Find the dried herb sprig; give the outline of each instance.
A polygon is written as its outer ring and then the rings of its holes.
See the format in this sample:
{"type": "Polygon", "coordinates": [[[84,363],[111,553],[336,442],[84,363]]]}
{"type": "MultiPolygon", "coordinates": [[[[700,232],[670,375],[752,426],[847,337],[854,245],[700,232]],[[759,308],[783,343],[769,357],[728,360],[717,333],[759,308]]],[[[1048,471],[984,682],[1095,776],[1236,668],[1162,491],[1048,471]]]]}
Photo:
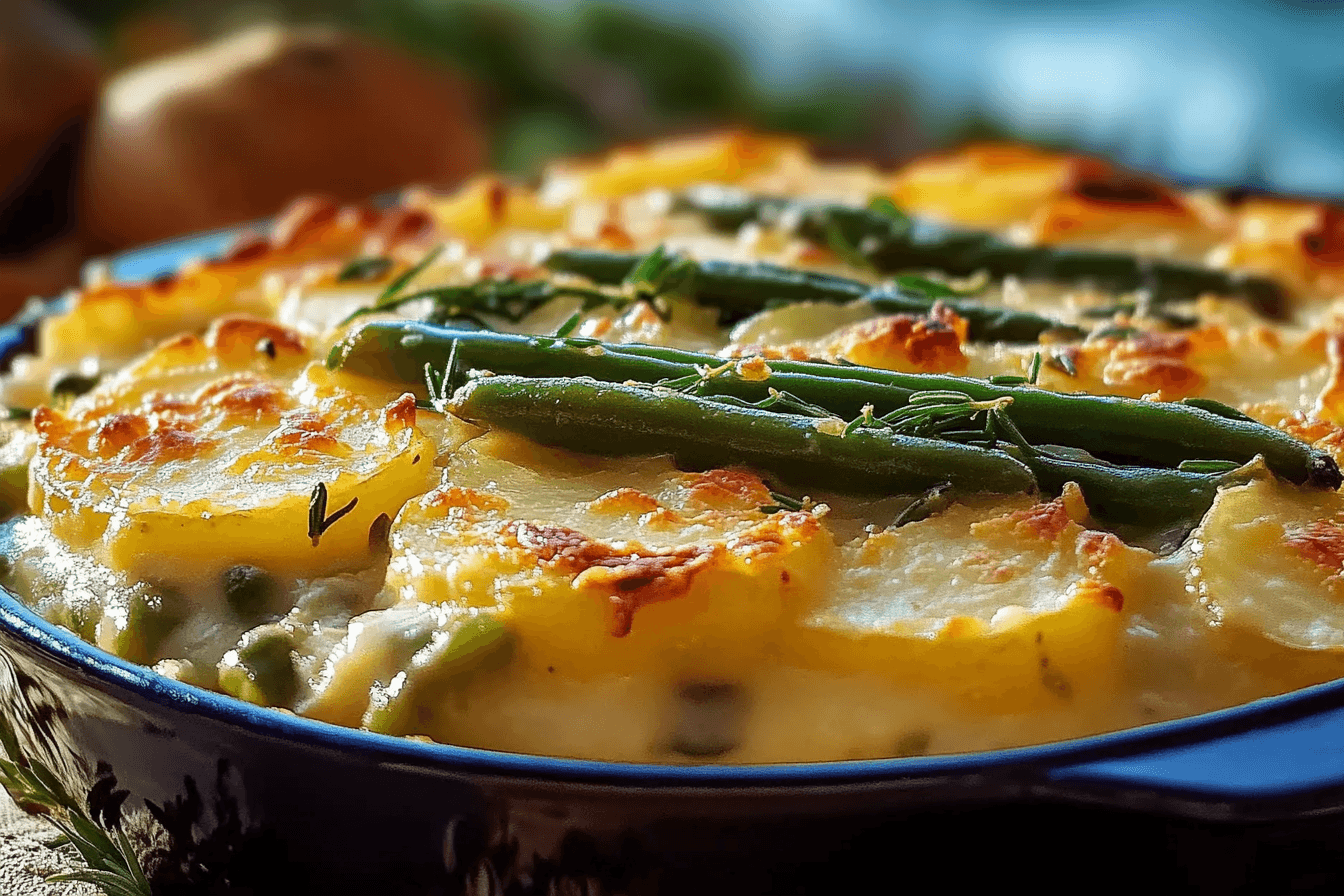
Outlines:
{"type": "MultiPolygon", "coordinates": [[[[636,302],[645,301],[664,322],[671,318],[670,298],[689,293],[696,268],[692,262],[657,249],[630,269],[617,288],[602,289],[536,279],[528,280],[489,279],[469,284],[431,287],[407,292],[406,287],[438,257],[442,250],[441,245],[392,281],[371,305],[357,309],[342,321],[342,325],[369,314],[393,310],[414,302],[429,300],[433,305],[426,319],[433,323],[469,324],[482,331],[495,329],[482,317],[498,317],[516,324],[538,309],[558,298],[578,298],[581,302],[581,314],[606,306],[621,311],[636,302]]],[[[338,279],[355,280],[370,276],[385,259],[355,259],[338,275],[338,279]]]]}
{"type": "Polygon", "coordinates": [[[352,259],[344,265],[336,275],[336,282],[369,282],[379,279],[391,269],[394,263],[391,258],[384,256],[363,256],[352,259]]]}
{"type": "Polygon", "coordinates": [[[358,497],[353,498],[344,506],[330,515],[327,515],[328,491],[325,483],[319,481],[313,488],[310,499],[308,534],[313,547],[317,547],[322,536],[337,522],[352,511],[358,503],[358,497]]]}

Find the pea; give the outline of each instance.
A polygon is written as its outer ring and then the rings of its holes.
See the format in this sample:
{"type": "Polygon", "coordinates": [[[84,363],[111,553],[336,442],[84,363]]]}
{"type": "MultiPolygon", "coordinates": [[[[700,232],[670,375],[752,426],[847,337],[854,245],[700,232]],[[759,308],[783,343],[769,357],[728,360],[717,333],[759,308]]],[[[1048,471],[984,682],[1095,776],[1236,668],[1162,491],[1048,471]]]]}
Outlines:
{"type": "Polygon", "coordinates": [[[50,382],[49,390],[53,398],[73,398],[85,394],[97,386],[101,379],[99,374],[88,375],[72,371],[57,376],[50,382]]]}
{"type": "Polygon", "coordinates": [[[112,644],[113,652],[125,659],[142,664],[151,664],[160,658],[160,652],[168,638],[186,618],[188,605],[184,595],[172,588],[152,586],[132,594],[127,602],[125,615],[117,620],[122,626],[113,633],[112,644]]]}
{"type": "Polygon", "coordinates": [[[739,746],[748,706],[748,699],[744,688],[735,682],[716,680],[699,680],[682,683],[675,691],[673,731],[669,746],[672,751],[688,757],[699,759],[722,756],[739,746]]]}
{"type": "Polygon", "coordinates": [[[281,590],[276,580],[262,569],[249,565],[236,565],[226,570],[221,578],[225,601],[239,619],[250,621],[258,620],[277,603],[281,590]]]}
{"type": "Polygon", "coordinates": [[[253,630],[244,635],[238,647],[227,652],[218,665],[218,680],[220,689],[226,693],[257,705],[291,707],[298,695],[299,681],[294,662],[294,642],[290,632],[277,625],[266,625],[253,630]]]}

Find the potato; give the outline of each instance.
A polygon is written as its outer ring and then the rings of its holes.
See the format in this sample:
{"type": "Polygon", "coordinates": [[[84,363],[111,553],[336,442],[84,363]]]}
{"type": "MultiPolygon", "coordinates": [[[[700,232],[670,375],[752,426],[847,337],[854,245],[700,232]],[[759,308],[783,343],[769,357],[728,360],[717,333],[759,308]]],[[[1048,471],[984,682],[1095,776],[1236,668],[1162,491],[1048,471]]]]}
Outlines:
{"type": "Polygon", "coordinates": [[[259,26],[203,47],[128,70],[109,82],[92,124],[79,203],[92,245],[109,249],[269,216],[297,193],[324,193],[342,201],[356,201],[411,182],[454,183],[478,167],[485,157],[483,132],[466,85],[452,73],[409,58],[361,37],[326,29],[259,26]]]}
{"type": "Polygon", "coordinates": [[[51,5],[37,0],[9,0],[0,6],[0,215],[31,177],[47,149],[63,129],[83,119],[95,100],[100,71],[89,40],[76,24],[51,5]]]}
{"type": "Polygon", "coordinates": [[[41,0],[8,0],[0,5],[0,319],[6,318],[29,296],[55,293],[77,281],[81,251],[75,234],[73,182],[85,121],[94,102],[101,72],[88,37],[62,12],[41,0]]]}

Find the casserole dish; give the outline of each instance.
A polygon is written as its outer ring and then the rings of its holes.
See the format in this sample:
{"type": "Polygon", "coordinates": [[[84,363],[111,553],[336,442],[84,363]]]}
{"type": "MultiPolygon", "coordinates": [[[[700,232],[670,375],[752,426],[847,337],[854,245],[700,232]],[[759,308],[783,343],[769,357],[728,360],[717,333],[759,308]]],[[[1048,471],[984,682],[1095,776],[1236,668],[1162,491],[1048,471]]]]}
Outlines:
{"type": "MultiPolygon", "coordinates": [[[[1105,871],[1105,883],[1131,886],[1184,874],[1216,890],[1249,883],[1274,888],[1322,882],[1331,874],[1344,794],[1344,767],[1338,761],[1344,692],[1339,682],[1198,717],[1042,746],[943,756],[751,766],[680,766],[606,763],[519,755],[420,742],[327,726],[188,687],[100,651],[6,596],[0,606],[4,714],[22,755],[52,772],[95,820],[124,829],[158,891],[450,893],[455,892],[836,892],[900,874],[898,862],[951,869],[958,884],[1002,884],[1006,877],[1048,888],[1076,886],[1078,859],[1105,871]]],[[[179,246],[121,261],[122,269],[177,268],[179,246]]]]}

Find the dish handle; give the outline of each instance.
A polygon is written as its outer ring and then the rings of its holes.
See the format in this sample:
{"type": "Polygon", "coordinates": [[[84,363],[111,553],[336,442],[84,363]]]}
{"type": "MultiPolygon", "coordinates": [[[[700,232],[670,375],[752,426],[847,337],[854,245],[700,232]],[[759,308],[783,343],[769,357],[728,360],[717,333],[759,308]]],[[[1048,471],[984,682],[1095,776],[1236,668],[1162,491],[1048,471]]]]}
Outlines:
{"type": "Polygon", "coordinates": [[[1074,800],[1099,801],[1135,809],[1163,811],[1210,819],[1269,820],[1344,810],[1344,707],[1337,705],[1271,720],[1249,730],[1242,727],[1174,746],[1164,743],[1151,750],[1054,767],[1047,774],[1046,791],[1074,800]]]}

